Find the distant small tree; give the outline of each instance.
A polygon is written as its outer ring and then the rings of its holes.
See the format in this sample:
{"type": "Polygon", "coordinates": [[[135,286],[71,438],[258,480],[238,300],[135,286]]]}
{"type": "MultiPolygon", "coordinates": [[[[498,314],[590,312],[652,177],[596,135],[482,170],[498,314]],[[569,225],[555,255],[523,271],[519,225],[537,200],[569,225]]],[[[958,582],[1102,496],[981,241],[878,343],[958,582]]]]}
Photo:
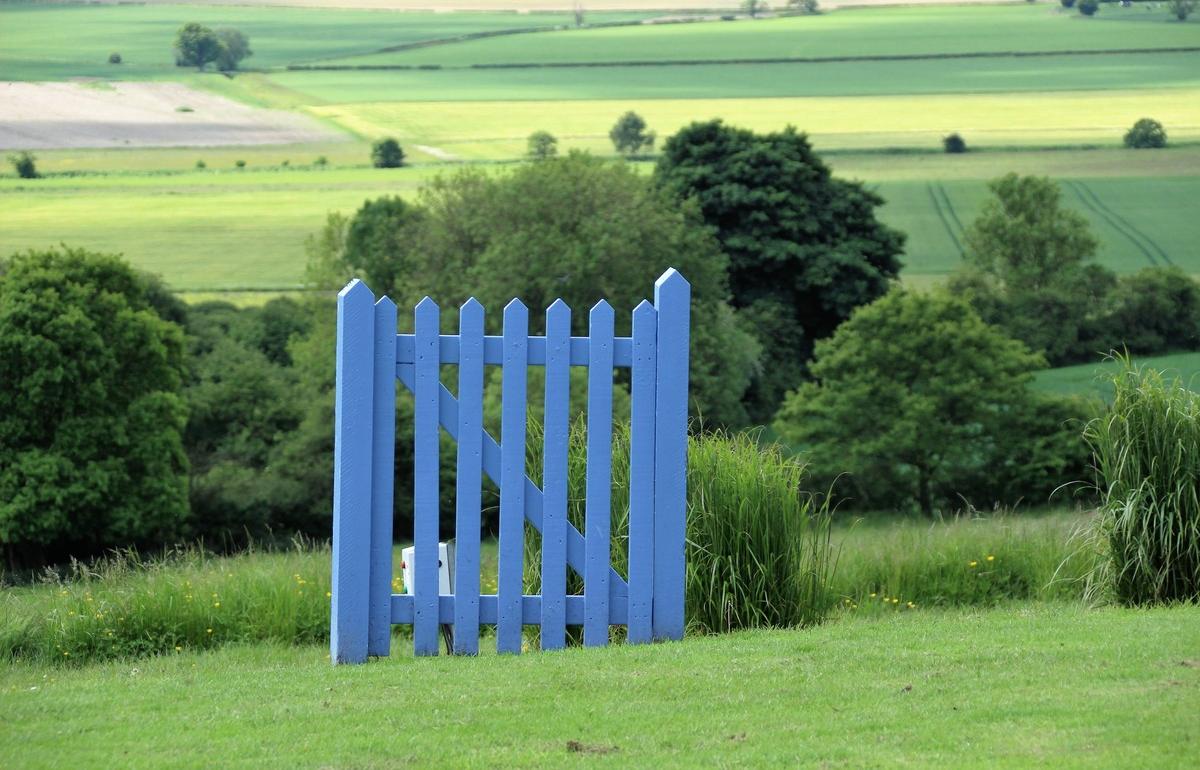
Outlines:
{"type": "Polygon", "coordinates": [[[246,161],[242,159],[235,160],[235,166],[240,169],[244,168],[246,165],[246,161]]]}
{"type": "Polygon", "coordinates": [[[581,0],[575,0],[573,4],[573,12],[575,24],[576,27],[582,27],[585,22],[585,10],[581,0]]]}
{"type": "Polygon", "coordinates": [[[1178,21],[1182,22],[1186,21],[1188,17],[1195,9],[1197,5],[1197,0],[1168,0],[1167,6],[1171,13],[1175,16],[1178,21]]]}
{"type": "Polygon", "coordinates": [[[313,165],[319,168],[325,168],[328,164],[328,160],[326,156],[322,155],[317,157],[314,161],[313,165]]]}
{"type": "Polygon", "coordinates": [[[1061,6],[1068,9],[1074,7],[1076,0],[1060,0],[1061,6]]]}
{"type": "Polygon", "coordinates": [[[195,165],[196,169],[201,170],[206,169],[207,166],[204,160],[200,159],[202,160],[197,160],[195,165]]]}
{"type": "Polygon", "coordinates": [[[177,66],[193,66],[200,70],[204,69],[208,64],[217,60],[221,53],[222,45],[221,41],[213,30],[198,23],[192,22],[186,24],[178,30],[174,45],[177,66]]]}
{"type": "Polygon", "coordinates": [[[375,141],[372,147],[371,157],[373,166],[377,168],[397,168],[403,165],[405,155],[400,145],[396,139],[389,137],[375,141]]]}
{"type": "Polygon", "coordinates": [[[1129,148],[1139,149],[1150,148],[1163,148],[1167,142],[1167,136],[1162,124],[1152,118],[1142,118],[1135,123],[1124,136],[1124,145],[1129,148]]]}
{"type": "Polygon", "coordinates": [[[114,52],[109,55],[108,59],[108,63],[113,64],[122,64],[122,57],[120,53],[114,52]]]}
{"type": "Polygon", "coordinates": [[[965,140],[957,133],[953,133],[943,138],[943,143],[944,151],[949,154],[959,154],[967,152],[967,146],[965,140]]]}
{"type": "Polygon", "coordinates": [[[1090,17],[1094,15],[1099,9],[1100,5],[1099,0],[1078,0],[1077,6],[1081,14],[1090,17]]]}
{"type": "Polygon", "coordinates": [[[818,0],[788,0],[787,4],[789,8],[794,8],[799,10],[805,14],[815,14],[819,12],[819,7],[818,0]]]}
{"type": "Polygon", "coordinates": [[[628,156],[637,155],[643,148],[652,149],[656,139],[656,132],[646,130],[647,124],[641,116],[631,110],[621,116],[610,131],[610,138],[617,151],[628,156]]]}
{"type": "Polygon", "coordinates": [[[551,133],[544,131],[536,131],[528,137],[528,146],[527,153],[530,158],[540,160],[550,158],[557,155],[557,140],[551,133]]]}
{"type": "Polygon", "coordinates": [[[40,176],[36,168],[36,158],[30,151],[22,151],[16,154],[8,156],[9,161],[20,178],[25,179],[35,179],[40,176]]]}
{"type": "Polygon", "coordinates": [[[742,10],[752,18],[756,18],[758,14],[767,10],[768,6],[765,0],[743,0],[742,5],[742,10]]]}
{"type": "Polygon", "coordinates": [[[248,38],[238,30],[231,28],[216,29],[215,34],[221,44],[216,60],[217,68],[221,71],[225,72],[237,70],[240,62],[254,53],[249,46],[248,38]]]}

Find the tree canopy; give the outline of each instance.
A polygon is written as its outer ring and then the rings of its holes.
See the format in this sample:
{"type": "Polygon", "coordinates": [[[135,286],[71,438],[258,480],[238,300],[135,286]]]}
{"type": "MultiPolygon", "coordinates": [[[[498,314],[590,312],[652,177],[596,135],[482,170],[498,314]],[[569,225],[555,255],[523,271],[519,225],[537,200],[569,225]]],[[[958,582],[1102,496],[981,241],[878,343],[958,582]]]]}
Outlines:
{"type": "Polygon", "coordinates": [[[174,45],[177,66],[194,66],[202,70],[210,63],[217,61],[222,52],[222,44],[220,39],[213,30],[199,23],[193,22],[186,24],[178,30],[174,45]]]}
{"type": "Polygon", "coordinates": [[[791,128],[761,135],[714,120],[691,124],[667,140],[654,174],[658,184],[683,198],[695,198],[729,260],[729,282],[734,306],[771,320],[761,375],[755,383],[751,409],[756,418],[769,419],[786,389],[794,387],[816,340],[828,336],[855,308],[882,295],[899,272],[904,235],[878,222],[875,212],[884,200],[858,183],[837,180],[813,150],[805,135],[791,128]]]}
{"type": "Polygon", "coordinates": [[[108,547],[167,542],[181,531],[187,514],[187,464],[182,441],[186,412],[180,393],[185,372],[182,329],[159,316],[151,302],[147,281],[115,256],[64,248],[15,255],[0,265],[0,421],[0,545],[32,564],[64,553],[87,554],[108,547]]]}

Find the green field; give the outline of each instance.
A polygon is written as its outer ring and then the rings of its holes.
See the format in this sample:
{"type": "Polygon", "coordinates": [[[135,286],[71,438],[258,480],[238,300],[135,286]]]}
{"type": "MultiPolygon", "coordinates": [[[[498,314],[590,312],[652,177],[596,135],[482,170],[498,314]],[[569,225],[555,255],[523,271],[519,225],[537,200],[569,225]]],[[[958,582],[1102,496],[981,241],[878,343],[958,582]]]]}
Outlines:
{"type": "MultiPolygon", "coordinates": [[[[75,5],[6,3],[0,6],[0,27],[4,38],[0,50],[0,79],[33,80],[57,80],[78,77],[152,79],[176,76],[180,69],[175,66],[172,45],[176,31],[185,22],[195,21],[214,27],[236,27],[250,38],[254,55],[245,62],[248,68],[268,68],[374,51],[383,48],[480,32],[533,27],[549,28],[569,23],[572,17],[566,13],[448,13],[254,7],[231,5],[75,5]],[[117,67],[106,63],[110,52],[121,52],[124,62],[117,67]]],[[[591,14],[597,22],[645,17],[643,13],[591,14]]]]}
{"type": "MultiPolygon", "coordinates": [[[[1034,382],[1035,389],[1062,395],[1095,395],[1109,400],[1113,390],[1107,378],[1119,371],[1121,365],[1114,360],[1097,364],[1086,364],[1045,370],[1037,373],[1034,382]]],[[[1178,377],[1192,390],[1200,390],[1200,352],[1188,352],[1158,356],[1140,357],[1135,359],[1135,363],[1164,372],[1169,377],[1178,377]]]]}
{"type": "Polygon", "coordinates": [[[262,767],[741,766],[884,767],[1190,767],[1200,747],[1195,715],[1200,707],[1200,612],[1196,607],[1149,610],[1086,610],[1076,605],[1044,604],[985,610],[898,613],[884,618],[846,618],[812,630],[747,632],[652,646],[619,646],[507,657],[413,659],[403,653],[359,667],[329,667],[325,648],[260,645],[71,668],[15,663],[0,669],[0,707],[5,715],[0,752],[12,767],[210,767],[231,762],[262,767]]]}
{"type": "Polygon", "coordinates": [[[484,64],[757,59],[799,57],[808,58],[998,52],[1117,50],[1200,46],[1200,19],[1178,25],[1161,7],[1154,13],[1144,6],[1126,9],[1111,4],[1091,20],[1074,11],[1060,11],[1058,5],[1022,5],[962,7],[948,6],[847,10],[813,16],[734,22],[572,30],[531,40],[519,36],[472,41],[449,47],[427,48],[329,62],[354,64],[437,64],[445,66],[484,64]]]}

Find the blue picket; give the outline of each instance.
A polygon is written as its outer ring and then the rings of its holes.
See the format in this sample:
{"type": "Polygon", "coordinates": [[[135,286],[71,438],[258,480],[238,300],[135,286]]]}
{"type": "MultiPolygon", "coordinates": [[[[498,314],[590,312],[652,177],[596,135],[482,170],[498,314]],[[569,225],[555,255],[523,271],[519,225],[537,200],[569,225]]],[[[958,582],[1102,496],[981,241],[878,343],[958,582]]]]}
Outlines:
{"type": "Polygon", "coordinates": [[[519,300],[514,299],[504,308],[502,391],[500,509],[499,537],[497,651],[503,653],[520,653],[522,638],[522,595],[525,503],[524,490],[526,447],[526,422],[528,339],[528,310],[519,300]]]}
{"type": "Polygon", "coordinates": [[[611,522],[611,480],[613,337],[614,315],[611,306],[602,299],[592,309],[589,316],[590,353],[589,358],[588,387],[585,525],[585,603],[584,646],[602,646],[607,644],[609,635],[609,585],[611,522]]]}
{"type": "Polygon", "coordinates": [[[372,444],[374,297],[364,283],[354,280],[338,294],[336,355],[334,478],[330,655],[333,663],[358,663],[366,660],[368,652],[370,569],[364,555],[369,553],[371,544],[372,444]]]}
{"type": "Polygon", "coordinates": [[[631,379],[631,399],[628,556],[629,609],[628,613],[627,640],[634,643],[644,643],[652,640],[654,513],[654,464],[655,390],[657,358],[657,312],[649,302],[643,300],[634,311],[632,320],[633,352],[631,379]]]}
{"type": "Polygon", "coordinates": [[[657,310],[657,343],[658,349],[655,420],[654,539],[654,567],[652,632],[655,639],[682,639],[684,628],[685,576],[684,567],[684,544],[686,525],[687,446],[690,286],[683,276],[672,268],[662,275],[655,283],[654,303],[657,310]]]}
{"type": "Polygon", "coordinates": [[[562,649],[565,645],[565,629],[568,477],[570,332],[571,308],[559,298],[546,310],[546,344],[543,461],[543,483],[541,591],[541,649],[562,649]]]}
{"type": "Polygon", "coordinates": [[[482,418],[484,307],[471,297],[460,309],[460,349],[458,391],[459,408],[458,419],[456,498],[456,548],[453,592],[455,596],[454,633],[453,637],[454,653],[477,655],[479,643],[480,533],[481,526],[482,418]]]}
{"type": "Polygon", "coordinates": [[[390,606],[392,571],[394,460],[395,438],[395,372],[397,313],[396,305],[385,296],[376,303],[374,310],[374,360],[371,513],[369,621],[368,655],[385,656],[389,654],[391,633],[390,606]]]}
{"type": "Polygon", "coordinates": [[[439,343],[440,312],[433,300],[426,296],[415,308],[414,475],[414,587],[415,614],[413,627],[414,650],[417,655],[437,655],[439,650],[438,634],[439,620],[438,606],[439,586],[439,435],[438,410],[440,378],[439,343]]]}

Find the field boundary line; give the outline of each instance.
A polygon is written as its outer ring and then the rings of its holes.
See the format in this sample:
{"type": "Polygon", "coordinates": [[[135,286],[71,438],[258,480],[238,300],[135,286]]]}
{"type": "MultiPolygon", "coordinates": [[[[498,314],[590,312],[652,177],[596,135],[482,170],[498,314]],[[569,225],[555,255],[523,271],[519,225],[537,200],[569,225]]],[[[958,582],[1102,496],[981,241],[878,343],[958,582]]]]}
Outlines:
{"type": "Polygon", "coordinates": [[[1173,262],[1165,251],[1154,239],[1120,214],[1109,207],[1087,182],[1077,179],[1076,184],[1091,197],[1095,205],[1114,219],[1119,222],[1131,233],[1142,239],[1146,245],[1158,253],[1159,257],[1168,265],[1174,266],[1173,262]]]}
{"type": "Polygon", "coordinates": [[[1067,180],[1066,183],[1085,207],[1109,224],[1113,229],[1136,247],[1147,259],[1151,266],[1158,267],[1158,261],[1146,246],[1105,211],[1096,205],[1086,194],[1089,190],[1076,180],[1067,180]]]}
{"type": "Polygon", "coordinates": [[[954,223],[960,236],[965,235],[965,228],[957,214],[951,199],[950,199],[943,183],[940,181],[936,182],[937,189],[941,196],[947,211],[954,223]]]}
{"type": "MultiPolygon", "coordinates": [[[[481,63],[457,65],[427,64],[290,64],[285,66],[288,71],[394,70],[545,69],[742,65],[802,63],[819,64],[823,63],[925,61],[1002,58],[1020,58],[1107,55],[1134,55],[1184,53],[1200,53],[1200,46],[1180,47],[1072,50],[968,52],[917,54],[887,54],[852,56],[806,57],[779,57],[704,59],[624,60],[592,62],[517,62],[481,63]]],[[[400,51],[383,50],[349,57],[329,57],[334,58],[356,58],[400,51]]],[[[435,42],[431,41],[418,47],[428,47],[435,42]]],[[[447,40],[446,43],[465,42],[457,40],[447,40]]]]}
{"type": "Polygon", "coordinates": [[[951,240],[961,259],[965,259],[965,252],[959,239],[950,223],[945,212],[944,212],[933,183],[927,183],[926,188],[935,211],[942,224],[945,231],[951,240]]]}

